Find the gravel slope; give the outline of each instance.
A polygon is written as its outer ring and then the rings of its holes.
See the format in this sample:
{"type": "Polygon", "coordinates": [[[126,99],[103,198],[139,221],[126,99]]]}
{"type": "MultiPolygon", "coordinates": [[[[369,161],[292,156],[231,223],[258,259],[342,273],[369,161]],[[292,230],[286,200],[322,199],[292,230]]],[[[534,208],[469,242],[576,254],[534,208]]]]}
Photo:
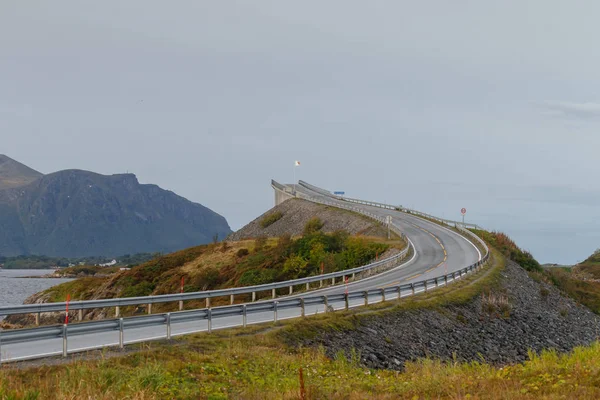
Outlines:
{"type": "Polygon", "coordinates": [[[388,233],[382,226],[364,216],[347,211],[313,203],[305,200],[293,198],[271,209],[228,237],[229,241],[235,241],[259,237],[260,236],[277,237],[288,232],[293,236],[302,234],[305,224],[313,217],[317,217],[324,222],[323,231],[328,232],[339,230],[345,230],[352,235],[357,234],[372,236],[384,236],[388,233]],[[265,228],[261,227],[260,223],[262,219],[276,212],[282,212],[282,218],[265,228]]]}

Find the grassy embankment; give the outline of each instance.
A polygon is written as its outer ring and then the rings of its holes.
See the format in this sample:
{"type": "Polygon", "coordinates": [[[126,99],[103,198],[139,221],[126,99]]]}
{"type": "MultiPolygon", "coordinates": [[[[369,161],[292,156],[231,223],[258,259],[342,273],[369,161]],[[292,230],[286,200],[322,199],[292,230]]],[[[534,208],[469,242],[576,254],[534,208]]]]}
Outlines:
{"type": "MultiPolygon", "coordinates": [[[[176,345],[157,343],[135,346],[132,354],[114,357],[107,353],[95,360],[78,360],[69,364],[31,368],[4,367],[0,375],[0,397],[15,399],[58,399],[85,398],[103,399],[208,398],[214,399],[229,398],[259,399],[268,398],[301,399],[299,371],[302,367],[307,398],[374,399],[413,398],[487,398],[497,399],[546,398],[599,398],[600,344],[578,349],[567,355],[545,352],[540,355],[531,354],[531,360],[522,364],[498,368],[480,362],[464,363],[425,360],[407,364],[404,372],[368,369],[359,365],[359,355],[347,358],[340,354],[333,360],[327,358],[321,349],[288,347],[285,343],[299,337],[305,337],[323,329],[342,329],[351,327],[365,316],[365,308],[347,312],[340,312],[281,323],[273,330],[270,325],[189,336],[175,340],[176,345]]],[[[418,308],[438,308],[466,302],[497,285],[503,266],[503,257],[495,250],[493,267],[446,288],[399,302],[369,306],[368,312],[379,313],[418,308]]]]}
{"type": "MultiPolygon", "coordinates": [[[[368,263],[392,247],[404,248],[405,244],[397,239],[389,241],[382,238],[351,236],[342,231],[326,234],[321,232],[322,223],[315,219],[306,224],[304,237],[295,238],[285,235],[278,238],[261,238],[236,242],[225,242],[200,246],[160,257],[126,271],[107,277],[86,277],[48,289],[45,293],[51,301],[64,301],[68,293],[74,299],[126,297],[179,293],[183,277],[185,293],[231,287],[248,286],[321,274],[321,267],[325,273],[353,268],[368,263]]],[[[176,304],[156,304],[154,311],[175,310],[176,304]]],[[[185,303],[185,308],[202,306],[200,301],[190,301],[185,303]]],[[[122,309],[124,315],[134,312],[134,307],[122,309]]],[[[248,296],[239,296],[238,301],[248,300],[248,296]]],[[[218,304],[229,300],[224,298],[212,303],[218,304]]]]}
{"type": "Polygon", "coordinates": [[[544,272],[544,276],[546,280],[552,283],[570,296],[596,313],[600,315],[600,250],[596,250],[588,259],[572,268],[547,268],[544,272]]]}

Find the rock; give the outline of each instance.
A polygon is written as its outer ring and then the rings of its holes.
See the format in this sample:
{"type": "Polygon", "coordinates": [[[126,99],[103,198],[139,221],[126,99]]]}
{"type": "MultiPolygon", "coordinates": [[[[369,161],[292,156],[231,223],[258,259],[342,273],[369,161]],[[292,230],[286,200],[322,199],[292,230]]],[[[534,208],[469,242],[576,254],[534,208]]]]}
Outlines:
{"type": "Polygon", "coordinates": [[[525,361],[528,357],[528,349],[538,352],[546,348],[553,348],[559,351],[569,351],[576,346],[587,345],[596,340],[596,315],[584,307],[578,307],[575,302],[562,296],[556,287],[533,281],[524,269],[509,260],[497,294],[506,294],[512,307],[508,318],[491,315],[482,306],[482,297],[476,297],[469,303],[459,306],[448,306],[440,311],[428,309],[403,311],[366,317],[357,329],[346,331],[327,331],[311,341],[312,346],[323,346],[331,358],[341,350],[349,357],[353,348],[364,355],[363,364],[369,367],[402,370],[405,361],[428,357],[450,360],[479,361],[483,359],[495,365],[501,365],[525,361]],[[549,291],[547,298],[543,299],[539,294],[542,287],[549,291]],[[560,310],[567,308],[570,312],[565,316],[561,315],[560,310]]]}

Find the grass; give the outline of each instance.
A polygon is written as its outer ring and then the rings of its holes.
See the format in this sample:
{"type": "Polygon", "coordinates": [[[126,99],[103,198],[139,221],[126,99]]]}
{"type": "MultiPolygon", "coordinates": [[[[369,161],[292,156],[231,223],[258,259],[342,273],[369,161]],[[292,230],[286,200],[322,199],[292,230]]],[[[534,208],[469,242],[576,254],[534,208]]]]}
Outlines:
{"type": "Polygon", "coordinates": [[[308,325],[340,329],[353,326],[359,319],[380,313],[419,308],[438,308],[466,302],[495,288],[498,283],[504,263],[498,252],[494,251],[494,265],[481,274],[473,275],[454,285],[392,305],[379,304],[346,313],[338,313],[282,323],[274,330],[268,325],[188,336],[175,340],[169,344],[162,342],[133,346],[131,354],[115,357],[109,353],[99,353],[99,358],[74,360],[67,364],[32,367],[5,364],[0,371],[0,398],[7,399],[169,399],[300,399],[299,371],[302,367],[307,399],[442,399],[531,399],[535,398],[558,399],[595,399],[600,397],[600,342],[562,356],[550,350],[539,354],[530,353],[530,360],[524,363],[497,368],[481,362],[460,363],[426,359],[406,364],[404,372],[368,369],[359,365],[360,355],[352,351],[348,357],[340,353],[333,359],[326,358],[323,349],[291,347],[285,344],[286,332],[302,330],[308,325]]]}
{"type": "MultiPolygon", "coordinates": [[[[327,234],[317,231],[296,239],[285,235],[279,238],[260,238],[235,242],[225,242],[195,247],[159,257],[127,271],[119,271],[112,275],[103,277],[86,277],[53,287],[43,292],[43,297],[53,302],[65,301],[68,294],[74,300],[83,300],[97,298],[129,297],[178,293],[181,289],[182,279],[184,292],[192,292],[231,287],[248,286],[321,274],[321,267],[324,273],[345,270],[363,265],[377,258],[390,248],[407,246],[401,239],[389,240],[382,238],[349,235],[342,231],[327,234]]],[[[179,307],[177,303],[167,303],[153,306],[154,313],[172,311],[179,307]]],[[[144,311],[139,307],[124,307],[119,311],[126,316],[144,311]]],[[[185,303],[185,309],[204,307],[201,300],[192,300],[185,303]]],[[[213,306],[229,303],[229,296],[212,300],[213,306]]],[[[87,271],[91,268],[77,266],[67,272],[87,271]]],[[[236,296],[235,301],[248,301],[250,295],[236,296]]],[[[30,317],[28,322],[21,319],[15,323],[34,323],[30,317]]],[[[311,230],[316,227],[313,223],[307,225],[311,230]]],[[[96,315],[102,315],[102,310],[95,310],[96,315]]],[[[108,316],[115,310],[105,310],[108,316]]],[[[295,291],[304,289],[303,285],[295,291]]]]}

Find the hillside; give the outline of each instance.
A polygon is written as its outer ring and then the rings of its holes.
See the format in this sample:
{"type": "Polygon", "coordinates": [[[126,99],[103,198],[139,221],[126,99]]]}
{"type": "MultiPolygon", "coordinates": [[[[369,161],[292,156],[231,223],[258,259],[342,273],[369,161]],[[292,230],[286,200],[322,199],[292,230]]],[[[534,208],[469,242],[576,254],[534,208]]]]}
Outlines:
{"type": "Polygon", "coordinates": [[[595,316],[546,284],[532,279],[525,270],[496,251],[493,265],[453,285],[398,302],[390,302],[353,310],[250,327],[183,336],[170,341],[128,346],[127,351],[105,350],[63,360],[32,362],[0,371],[0,398],[72,398],[73,387],[88,398],[223,398],[390,399],[394,398],[423,399],[531,399],[535,398],[562,399],[578,398],[595,399],[599,397],[600,344],[594,341],[597,336],[595,316]]]}
{"type": "Polygon", "coordinates": [[[343,210],[314,203],[302,199],[292,198],[271,209],[228,237],[232,241],[254,238],[262,236],[271,237],[277,237],[283,234],[289,234],[293,236],[302,235],[305,224],[312,218],[317,218],[323,222],[322,231],[327,232],[334,232],[338,230],[344,230],[350,234],[354,235],[377,236],[385,236],[387,231],[383,227],[372,220],[362,215],[343,210]]]}
{"type": "MultiPolygon", "coordinates": [[[[111,276],[89,277],[79,279],[56,286],[28,298],[25,303],[63,301],[68,293],[73,299],[83,300],[120,297],[129,297],[175,293],[179,292],[182,278],[184,282],[184,292],[191,292],[261,284],[320,274],[322,268],[325,273],[353,268],[368,263],[379,256],[386,257],[396,253],[406,245],[400,241],[388,241],[382,238],[351,236],[342,230],[328,235],[316,229],[300,238],[292,239],[288,234],[278,238],[249,240],[205,245],[195,247],[157,258],[126,271],[119,272],[111,276]]],[[[32,322],[30,316],[14,316],[7,320],[12,323],[26,325],[32,322]]],[[[95,310],[84,315],[86,319],[99,319],[105,317],[104,310],[95,310]]],[[[50,314],[42,316],[44,321],[52,323],[63,316],[50,314]]],[[[169,309],[174,304],[157,304],[155,310],[169,309]]],[[[203,305],[198,302],[190,302],[189,307],[203,305]]],[[[136,310],[122,310],[126,314],[136,310]]]]}
{"type": "Polygon", "coordinates": [[[583,262],[571,268],[559,267],[547,268],[541,277],[552,283],[570,296],[586,306],[596,313],[600,315],[600,250],[597,250],[583,262]]]}
{"type": "Polygon", "coordinates": [[[168,252],[212,241],[215,234],[224,239],[231,231],[225,219],[207,208],[154,185],[140,184],[134,174],[123,174],[107,176],[80,170],[66,170],[43,176],[25,186],[0,190],[0,256],[14,256],[26,254],[67,257],[107,256],[148,252],[168,252]]]}
{"type": "Polygon", "coordinates": [[[5,155],[0,154],[0,190],[10,188],[24,186],[43,176],[44,175],[12,159],[5,155]]]}

